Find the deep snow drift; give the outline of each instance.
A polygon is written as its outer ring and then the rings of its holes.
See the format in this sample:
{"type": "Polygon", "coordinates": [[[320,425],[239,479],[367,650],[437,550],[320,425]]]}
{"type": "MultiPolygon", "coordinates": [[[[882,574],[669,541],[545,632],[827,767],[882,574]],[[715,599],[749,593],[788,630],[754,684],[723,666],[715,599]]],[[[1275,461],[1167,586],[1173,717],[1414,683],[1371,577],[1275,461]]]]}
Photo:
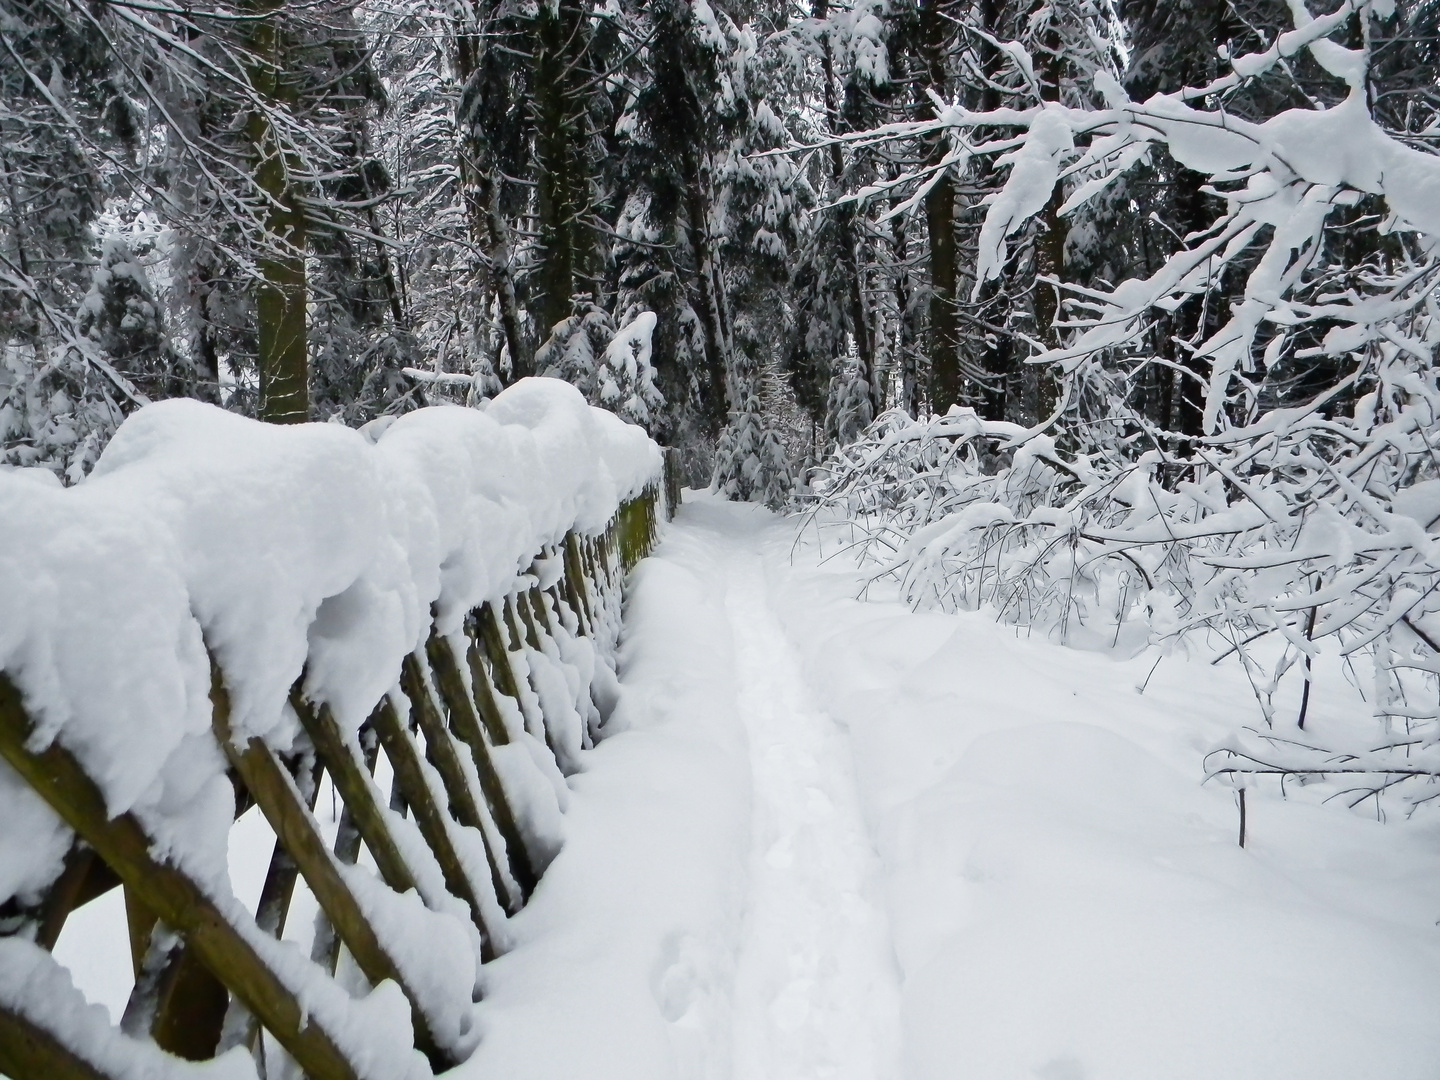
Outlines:
{"type": "MultiPolygon", "coordinates": [[[[567,844],[516,926],[518,947],[488,969],[484,1038],[464,1077],[791,1080],[826,1077],[1123,1080],[1432,1077],[1440,1049],[1439,825],[1429,818],[1380,824],[1342,809],[1251,791],[1249,848],[1237,847],[1235,793],[1201,783],[1201,753],[1254,704],[1239,669],[1175,659],[1162,662],[1139,694],[1154,658],[1125,661],[1018,638],[985,615],[914,614],[895,602],[854,600],[859,578],[839,559],[819,569],[809,546],[790,559],[793,525],[757,510],[687,493],[688,504],[634,582],[622,655],[622,724],[574,779],[567,844]]],[[[1328,710],[1362,707],[1342,684],[1318,684],[1317,699],[1328,710]]]]}

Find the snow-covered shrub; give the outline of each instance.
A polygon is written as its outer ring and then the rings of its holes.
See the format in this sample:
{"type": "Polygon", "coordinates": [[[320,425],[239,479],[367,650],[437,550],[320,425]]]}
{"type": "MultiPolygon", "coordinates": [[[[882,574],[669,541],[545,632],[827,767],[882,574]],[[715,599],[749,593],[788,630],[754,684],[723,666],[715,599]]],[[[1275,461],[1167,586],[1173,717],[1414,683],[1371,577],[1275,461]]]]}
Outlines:
{"type": "Polygon", "coordinates": [[[655,372],[651,361],[652,336],[658,319],[653,312],[643,311],[615,332],[595,371],[595,395],[592,403],[609,409],[628,421],[650,430],[664,401],[654,383],[655,372]]]}
{"type": "Polygon", "coordinates": [[[608,313],[592,304],[585,304],[573,315],[557,324],[536,355],[537,370],[543,375],[564,380],[579,388],[589,403],[609,410],[650,431],[664,402],[655,385],[651,339],[657,321],[654,312],[642,311],[617,331],[608,313]]]}
{"type": "Polygon", "coordinates": [[[827,443],[842,447],[854,441],[874,419],[870,384],[858,357],[852,354],[841,357],[835,363],[829,387],[825,414],[827,443]]]}
{"type": "Polygon", "coordinates": [[[1372,120],[1366,96],[1367,49],[1343,47],[1328,36],[1382,5],[1348,0],[1319,19],[1295,3],[1296,28],[1262,53],[1232,58],[1232,72],[1211,84],[1134,103],[1103,70],[1094,77],[1104,108],[1074,108],[1052,102],[985,113],[946,106],[935,125],[950,132],[954,161],[988,152],[1011,171],[982,224],[976,289],[1006,262],[1008,239],[1044,208],[1058,184],[1068,194],[1061,213],[1073,213],[1161,146],[1179,164],[1207,175],[1221,211],[1154,272],[1103,289],[1066,286],[1056,345],[1029,358],[1063,371],[1066,398],[1049,420],[1030,430],[958,410],[923,422],[890,412],[833,459],[817,490],[816,521],[839,515],[878,575],[895,574],[912,603],[956,607],[994,606],[1002,617],[1074,643],[1170,646],[1201,633],[1239,654],[1254,685],[1263,721],[1209,758],[1211,773],[1350,776],[1354,802],[1400,787],[1411,802],[1440,796],[1440,390],[1434,358],[1440,342],[1440,157],[1394,138],[1372,120]],[[1159,429],[1126,395],[1157,357],[1146,334],[1157,314],[1227,294],[1236,297],[1213,332],[1186,347],[1204,384],[1202,434],[1190,437],[1159,429]],[[1318,744],[1302,733],[1306,716],[1279,717],[1271,704],[1278,680],[1326,650],[1371,659],[1368,697],[1380,728],[1360,724],[1351,745],[1318,744]],[[1304,50],[1351,91],[1338,107],[1287,109],[1262,122],[1241,120],[1223,109],[1224,94],[1304,50]],[[1263,665],[1251,644],[1261,638],[1284,641],[1263,665]]]}
{"type": "Polygon", "coordinates": [[[784,439],[764,407],[764,372],[742,353],[737,356],[736,371],[731,374],[730,398],[736,405],[721,436],[711,488],[734,500],[759,502],[774,510],[788,503],[794,483],[784,439]]]}

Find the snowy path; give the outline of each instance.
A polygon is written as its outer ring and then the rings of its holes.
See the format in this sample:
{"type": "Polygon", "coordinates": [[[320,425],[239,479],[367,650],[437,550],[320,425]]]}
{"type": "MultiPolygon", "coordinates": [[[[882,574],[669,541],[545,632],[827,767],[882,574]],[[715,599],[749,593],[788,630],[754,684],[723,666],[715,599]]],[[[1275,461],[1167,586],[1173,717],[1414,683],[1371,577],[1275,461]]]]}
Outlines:
{"type": "Polygon", "coordinates": [[[817,705],[802,678],[799,659],[767,602],[762,560],[743,535],[716,536],[726,547],[726,611],[734,634],[739,708],[750,742],[754,809],[750,883],[736,983],[734,1073],[736,1080],[887,1080],[896,1073],[897,984],[886,921],[879,907],[879,866],[862,818],[848,742],[843,731],[817,705]]]}
{"type": "MultiPolygon", "coordinates": [[[[1433,1080],[1440,1047],[1439,823],[1432,817],[1386,824],[1271,790],[1251,792],[1248,848],[1236,847],[1234,793],[1203,781],[1201,758],[1253,705],[1243,671],[1177,657],[1165,663],[1067,649],[996,626],[991,613],[918,614],[880,594],[858,603],[859,575],[839,559],[820,566],[811,541],[790,561],[794,524],[750,508],[687,493],[687,504],[630,583],[621,656],[622,692],[603,739],[570,780],[564,846],[526,909],[511,922],[515,947],[484,969],[481,1047],[450,1080],[1291,1080],[1433,1080]]],[[[1316,724],[1365,707],[1338,672],[1317,681],[1316,724]]]]}

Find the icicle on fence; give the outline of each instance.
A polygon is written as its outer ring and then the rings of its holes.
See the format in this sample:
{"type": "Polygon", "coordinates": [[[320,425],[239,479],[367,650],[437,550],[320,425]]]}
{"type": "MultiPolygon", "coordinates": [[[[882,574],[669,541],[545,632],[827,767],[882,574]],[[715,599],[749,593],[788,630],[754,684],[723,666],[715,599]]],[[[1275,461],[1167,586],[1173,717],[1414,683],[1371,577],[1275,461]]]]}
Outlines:
{"type": "Polygon", "coordinates": [[[264,1032],[313,1080],[422,1077],[458,1064],[477,1043],[472,1011],[479,967],[505,945],[504,921],[525,904],[555,850],[533,821],[535,800],[574,768],[597,732],[596,699],[610,693],[606,660],[618,636],[622,580],[656,541],[659,513],[674,514],[675,460],[649,446],[655,469],[598,529],[569,528],[539,550],[506,592],[442,621],[437,600],[424,644],[402,656],[393,684],[357,728],[346,727],[328,701],[310,699],[305,671],[323,660],[312,650],[285,703],[300,733],[285,750],[240,718],[222,654],[207,638],[209,743],[221,754],[233,793],[233,819],[255,804],[278,837],[253,917],[207,869],[225,865],[226,850],[200,850],[143,800],[116,814],[114,778],[96,776],[20,691],[0,639],[0,762],[0,855],[38,812],[14,787],[19,779],[49,808],[69,846],[57,875],[39,890],[14,890],[0,914],[0,1072],[15,1080],[121,1080],[196,1076],[233,1078],[266,1076],[264,1032]],[[64,969],[50,955],[70,911],[116,887],[123,888],[136,981],[119,1030],[74,990],[64,969]],[[310,956],[280,939],[301,879],[321,910],[310,956]],[[314,809],[325,776],[344,807],[334,844],[327,843],[314,809]],[[394,783],[387,794],[375,782],[382,753],[394,783]],[[339,971],[342,949],[363,981],[339,971]],[[362,844],[375,872],[359,865],[362,844]]]}

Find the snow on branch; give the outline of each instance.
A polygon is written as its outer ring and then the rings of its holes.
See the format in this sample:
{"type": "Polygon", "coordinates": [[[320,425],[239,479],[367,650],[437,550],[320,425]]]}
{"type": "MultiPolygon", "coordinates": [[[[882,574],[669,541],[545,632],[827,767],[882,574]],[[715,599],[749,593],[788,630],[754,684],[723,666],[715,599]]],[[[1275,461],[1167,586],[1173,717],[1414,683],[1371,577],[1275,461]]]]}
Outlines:
{"type": "Polygon", "coordinates": [[[1242,783],[1246,775],[1331,776],[1354,803],[1390,792],[1414,805],[1440,790],[1440,378],[1433,358],[1440,341],[1440,156],[1404,144],[1374,121],[1365,96],[1367,50],[1340,46],[1328,36],[1388,5],[1352,0],[1317,18],[1292,0],[1295,28],[1258,53],[1232,58],[1230,72],[1210,84],[1136,102],[1103,69],[1094,75],[1095,107],[1036,100],[1032,107],[976,111],[946,104],[936,119],[960,155],[989,157],[1009,175],[986,203],[975,286],[1001,273],[1011,238],[1064,193],[1060,214],[1073,215],[1157,151],[1201,176],[1215,214],[1152,272],[1103,287],[1047,279],[1064,297],[1052,344],[1028,358],[1061,371],[1067,399],[1050,424],[1032,430],[986,421],[964,408],[926,420],[891,411],[836,456],[815,486],[814,522],[843,521],[848,544],[916,605],[995,609],[1002,619],[1095,647],[1172,647],[1201,638],[1224,645],[1252,679],[1263,723],[1208,759],[1210,774],[1242,783]],[[1297,669],[1308,691],[1312,661],[1325,650],[1348,663],[1363,655],[1373,662],[1366,695],[1380,728],[1322,744],[1304,735],[1307,704],[1292,718],[1278,716],[1273,701],[1281,676],[1297,669]],[[1289,108],[1265,119],[1244,120],[1225,109],[1226,95],[1303,49],[1349,89],[1336,107],[1289,108]],[[1198,434],[1165,431],[1129,402],[1129,388],[1153,364],[1204,384],[1198,434]],[[1151,328],[1184,305],[1220,306],[1206,332],[1179,344],[1185,364],[1157,354],[1151,328]],[[1298,397],[1277,398],[1273,376],[1284,369],[1315,373],[1325,384],[1298,397]]]}

